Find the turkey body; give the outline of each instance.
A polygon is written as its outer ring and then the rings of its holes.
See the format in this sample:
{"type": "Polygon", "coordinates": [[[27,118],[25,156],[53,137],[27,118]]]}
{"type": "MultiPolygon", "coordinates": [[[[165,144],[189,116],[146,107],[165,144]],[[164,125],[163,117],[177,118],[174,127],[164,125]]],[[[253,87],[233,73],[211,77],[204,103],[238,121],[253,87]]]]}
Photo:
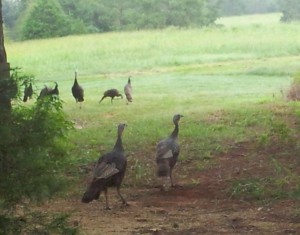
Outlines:
{"type": "Polygon", "coordinates": [[[27,102],[27,100],[32,98],[33,92],[32,83],[30,83],[28,87],[26,84],[24,91],[24,93],[23,102],[27,102]]]}
{"type": "Polygon", "coordinates": [[[168,139],[161,140],[157,145],[156,152],[156,162],[158,167],[157,171],[157,175],[160,177],[169,176],[171,177],[172,168],[173,169],[177,162],[180,151],[180,148],[178,143],[170,138],[166,138],[168,139]]]}
{"type": "Polygon", "coordinates": [[[108,89],[110,90],[106,90],[103,95],[103,96],[99,102],[100,104],[104,98],[109,97],[111,98],[111,104],[112,102],[115,97],[119,97],[123,98],[122,94],[116,89],[108,89]]]}
{"type": "Polygon", "coordinates": [[[131,79],[129,76],[128,81],[124,88],[124,92],[127,100],[128,101],[127,103],[128,105],[128,102],[133,102],[131,101],[133,100],[132,95],[132,88],[131,83],[131,79]]]}
{"type": "Polygon", "coordinates": [[[59,94],[58,85],[56,81],[55,84],[56,84],[54,88],[52,88],[45,86],[40,92],[38,99],[40,99],[46,96],[50,96],[54,95],[58,96],[59,94]]]}
{"type": "Polygon", "coordinates": [[[95,167],[93,174],[93,179],[90,185],[84,194],[82,198],[82,202],[87,203],[98,199],[102,191],[104,191],[106,202],[106,209],[109,209],[108,196],[108,187],[116,187],[118,194],[122,201],[123,205],[128,205],[126,201],[123,197],[120,192],[120,188],[126,171],[127,164],[127,160],[124,153],[121,136],[124,129],[126,125],[124,124],[119,124],[118,129],[118,137],[113,150],[101,156],[98,161],[95,167]]]}
{"type": "Polygon", "coordinates": [[[76,103],[79,102],[83,102],[84,100],[84,89],[79,84],[77,78],[77,72],[75,72],[75,76],[74,83],[71,89],[73,97],[75,98],[76,103]]]}
{"type": "Polygon", "coordinates": [[[184,116],[179,114],[175,114],[173,118],[173,122],[175,126],[175,127],[173,131],[169,137],[164,139],[160,141],[159,142],[156,147],[156,156],[157,172],[157,176],[160,177],[166,177],[166,176],[170,177],[171,185],[173,188],[175,185],[173,181],[172,173],[173,169],[177,162],[180,151],[180,147],[178,143],[179,123],[180,118],[184,116]]]}

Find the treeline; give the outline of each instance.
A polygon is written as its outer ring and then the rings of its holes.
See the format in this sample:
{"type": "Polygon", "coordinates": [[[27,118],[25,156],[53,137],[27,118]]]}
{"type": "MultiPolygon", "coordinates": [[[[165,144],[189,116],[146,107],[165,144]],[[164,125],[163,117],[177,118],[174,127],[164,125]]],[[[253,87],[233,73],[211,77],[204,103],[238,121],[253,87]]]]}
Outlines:
{"type": "Polygon", "coordinates": [[[299,21],[300,19],[300,1],[298,0],[280,0],[280,4],[283,14],[281,20],[285,22],[295,21],[295,20],[299,21]]]}
{"type": "Polygon", "coordinates": [[[281,0],[228,0],[220,0],[221,4],[220,8],[220,14],[223,16],[241,15],[248,14],[268,13],[272,12],[276,12],[280,11],[280,4],[279,4],[281,0]]]}
{"type": "Polygon", "coordinates": [[[128,30],[155,29],[160,29],[172,26],[177,27],[200,27],[209,25],[214,23],[218,16],[218,0],[114,0],[16,0],[12,1],[8,0],[3,0],[4,23],[9,29],[14,31],[13,37],[19,39],[24,39],[43,38],[73,34],[82,34],[86,33],[128,30]]]}
{"type": "Polygon", "coordinates": [[[282,21],[286,21],[299,20],[300,0],[189,0],[2,0],[3,4],[3,11],[4,22],[11,38],[17,40],[21,40],[62,36],[74,34],[79,34],[128,30],[157,29],[162,29],[168,27],[200,27],[212,25],[218,17],[223,16],[276,12],[283,12],[282,21]]]}
{"type": "Polygon", "coordinates": [[[220,0],[220,15],[223,16],[239,15],[250,14],[264,13],[277,12],[282,12],[281,21],[285,22],[296,21],[300,21],[300,1],[298,0],[241,0],[220,0]]]}

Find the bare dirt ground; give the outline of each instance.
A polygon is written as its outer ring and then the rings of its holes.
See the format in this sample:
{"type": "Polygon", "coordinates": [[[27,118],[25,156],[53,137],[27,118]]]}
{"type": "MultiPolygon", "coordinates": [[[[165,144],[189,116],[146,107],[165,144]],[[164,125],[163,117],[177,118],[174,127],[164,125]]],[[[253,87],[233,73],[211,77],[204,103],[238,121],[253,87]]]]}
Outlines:
{"type": "Polygon", "coordinates": [[[166,191],[161,191],[156,181],[153,186],[141,187],[124,187],[121,191],[131,205],[127,207],[122,207],[114,188],[109,190],[111,210],[104,210],[104,198],[102,194],[99,201],[94,201],[89,204],[80,203],[81,195],[76,193],[63,200],[55,200],[43,206],[43,210],[55,212],[70,212],[72,225],[79,226],[81,234],[96,235],[101,234],[105,235],[134,234],[169,235],[218,234],[300,234],[300,203],[296,200],[277,200],[261,201],[244,198],[237,199],[230,196],[226,191],[229,187],[228,180],[256,171],[260,174],[264,174],[266,169],[262,163],[267,154],[261,154],[261,160],[252,162],[242,153],[248,149],[238,149],[218,157],[217,163],[203,171],[195,170],[195,163],[191,161],[179,162],[173,171],[179,186],[166,191]],[[183,171],[187,175],[183,178],[179,176],[183,171]]]}

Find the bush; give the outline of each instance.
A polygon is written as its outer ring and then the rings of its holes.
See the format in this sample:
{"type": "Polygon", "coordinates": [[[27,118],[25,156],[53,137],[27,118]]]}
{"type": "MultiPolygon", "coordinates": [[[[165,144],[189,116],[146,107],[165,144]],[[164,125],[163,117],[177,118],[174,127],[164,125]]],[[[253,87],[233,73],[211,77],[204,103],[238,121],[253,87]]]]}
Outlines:
{"type": "Polygon", "coordinates": [[[60,8],[60,5],[54,0],[45,1],[43,0],[38,0],[32,10],[30,15],[26,19],[23,28],[22,34],[24,39],[31,39],[46,38],[64,36],[70,34],[71,30],[71,22],[60,8]]]}
{"type": "Polygon", "coordinates": [[[61,110],[61,101],[48,98],[42,100],[35,106],[30,108],[20,107],[14,108],[11,113],[11,119],[3,125],[0,129],[1,136],[7,136],[0,141],[1,150],[0,153],[0,198],[9,205],[17,203],[24,197],[28,197],[32,199],[40,199],[47,198],[60,189],[64,180],[59,173],[65,167],[66,159],[66,145],[63,138],[68,124],[61,110]]]}
{"type": "Polygon", "coordinates": [[[40,212],[30,212],[25,214],[27,215],[13,217],[7,216],[0,216],[0,234],[10,235],[23,234],[41,234],[45,235],[56,234],[69,235],[73,235],[77,234],[78,230],[76,226],[71,226],[68,221],[69,215],[64,213],[56,214],[47,214],[40,212]]]}
{"type": "MultiPolygon", "coordinates": [[[[68,145],[66,138],[68,130],[72,127],[70,122],[62,111],[62,101],[56,98],[48,97],[39,100],[32,106],[22,106],[18,100],[20,100],[20,84],[30,77],[25,75],[21,76],[15,68],[10,79],[0,79],[0,95],[13,104],[7,107],[1,105],[0,120],[0,210],[0,234],[17,234],[22,233],[23,229],[32,225],[32,222],[26,222],[30,220],[29,215],[21,218],[14,213],[14,209],[17,205],[22,204],[25,200],[38,201],[48,198],[65,187],[67,182],[66,177],[64,177],[65,168],[68,167],[68,145]]],[[[67,217],[57,217],[50,219],[46,215],[48,223],[43,224],[45,231],[53,229],[59,229],[52,227],[53,223],[59,223],[61,234],[75,234],[76,230],[66,227],[64,222],[67,217]]],[[[39,227],[40,221],[36,221],[39,227]]],[[[41,234],[49,234],[44,232],[41,234]]]]}

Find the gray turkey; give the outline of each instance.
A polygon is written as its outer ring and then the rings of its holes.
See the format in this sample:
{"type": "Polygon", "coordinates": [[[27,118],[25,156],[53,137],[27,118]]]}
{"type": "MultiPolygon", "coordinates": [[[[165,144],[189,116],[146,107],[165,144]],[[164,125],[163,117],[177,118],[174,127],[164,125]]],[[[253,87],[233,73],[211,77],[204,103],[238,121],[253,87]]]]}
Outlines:
{"type": "Polygon", "coordinates": [[[130,80],[131,76],[130,78],[129,76],[128,81],[124,88],[124,92],[126,96],[127,100],[127,102],[128,100],[127,105],[129,101],[130,102],[132,102],[132,93],[131,78],[130,80]]]}
{"type": "Polygon", "coordinates": [[[57,82],[55,82],[55,87],[53,88],[51,88],[45,85],[45,86],[40,92],[38,99],[40,99],[46,96],[53,96],[53,95],[58,97],[59,93],[58,86],[57,82]]]}
{"type": "Polygon", "coordinates": [[[127,164],[127,160],[124,153],[124,149],[122,143],[122,134],[126,125],[127,124],[118,124],[118,133],[116,142],[114,146],[113,150],[101,156],[98,161],[95,167],[93,174],[93,179],[90,185],[84,194],[81,201],[85,203],[89,203],[93,200],[99,199],[101,192],[104,191],[106,202],[106,209],[111,209],[109,208],[108,197],[107,193],[108,191],[108,187],[116,187],[118,194],[122,201],[123,205],[128,205],[127,203],[121,194],[120,191],[121,184],[125,174],[127,164]]]}
{"type": "Polygon", "coordinates": [[[107,97],[111,97],[111,104],[113,100],[116,97],[121,97],[123,100],[123,95],[116,89],[108,89],[110,90],[106,90],[103,95],[103,96],[99,102],[100,103],[101,103],[103,99],[107,97]]]}
{"type": "MultiPolygon", "coordinates": [[[[78,84],[77,77],[77,72],[75,72],[75,76],[74,83],[71,90],[72,90],[73,97],[75,98],[76,103],[79,102],[80,102],[80,105],[84,100],[84,89],[78,84]]],[[[80,107],[81,109],[81,106],[80,107]]]]}
{"type": "Polygon", "coordinates": [[[178,158],[180,151],[180,147],[177,141],[179,130],[179,124],[178,124],[181,117],[183,117],[183,116],[179,114],[175,114],[173,118],[173,122],[175,126],[174,130],[168,138],[162,140],[157,144],[156,149],[157,176],[160,177],[170,177],[171,185],[173,188],[175,185],[172,176],[172,171],[178,159],[178,158]]]}
{"type": "Polygon", "coordinates": [[[26,82],[25,85],[24,93],[23,102],[27,102],[27,100],[32,98],[33,92],[32,84],[31,81],[28,87],[26,82]]]}

